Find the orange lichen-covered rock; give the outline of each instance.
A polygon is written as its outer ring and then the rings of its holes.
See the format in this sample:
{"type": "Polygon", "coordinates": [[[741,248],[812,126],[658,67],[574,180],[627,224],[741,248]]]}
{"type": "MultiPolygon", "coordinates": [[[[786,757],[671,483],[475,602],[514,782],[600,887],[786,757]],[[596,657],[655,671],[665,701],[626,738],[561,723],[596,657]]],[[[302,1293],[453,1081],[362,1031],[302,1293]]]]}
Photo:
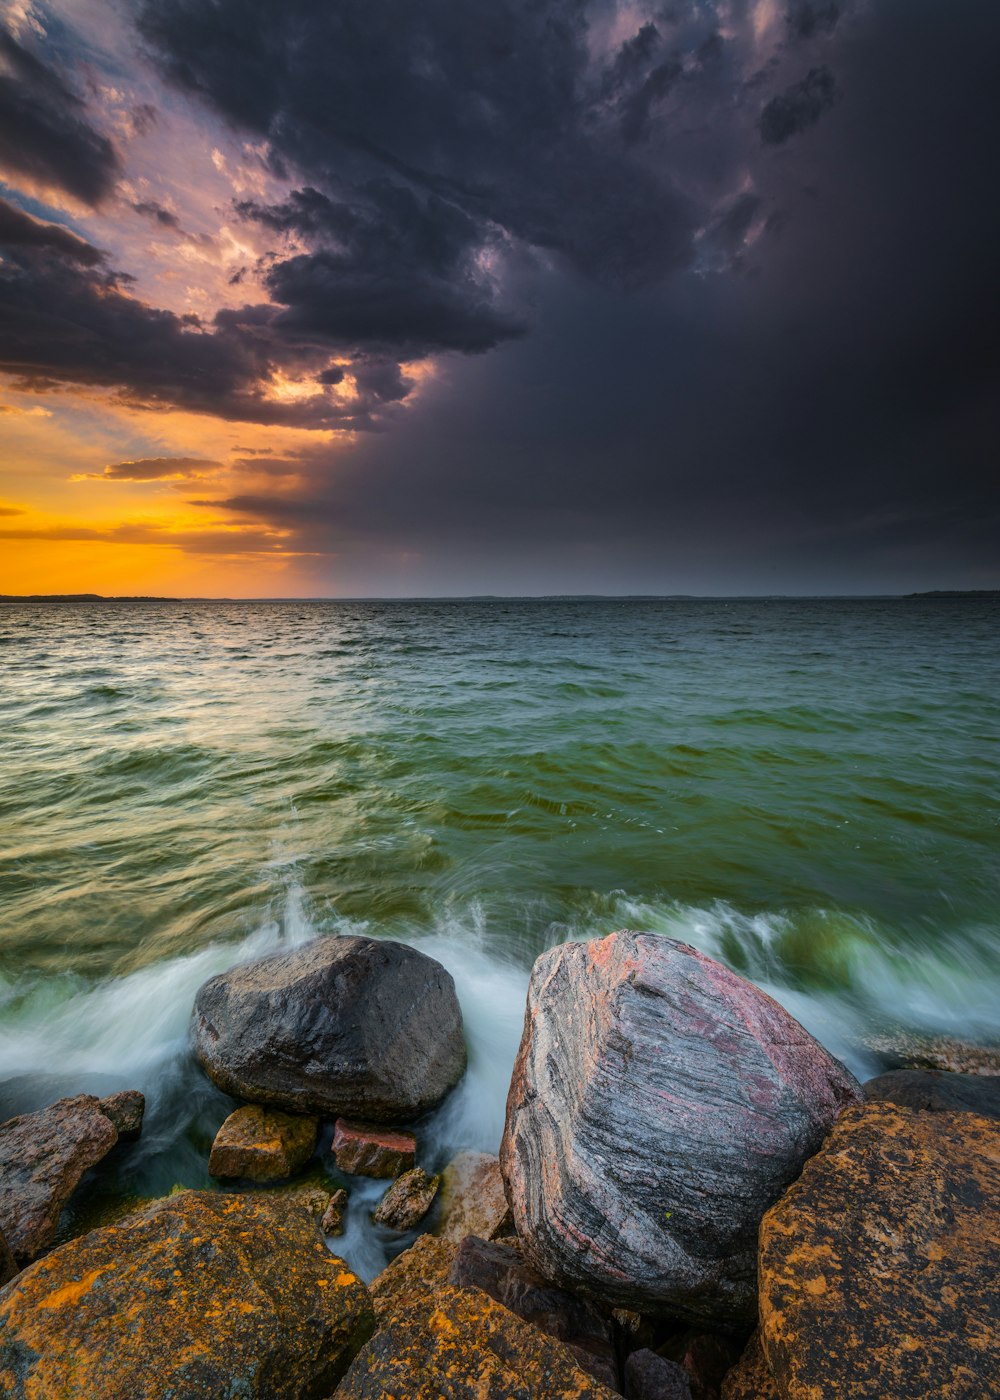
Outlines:
{"type": "Polygon", "coordinates": [[[781,1400],[780,1394],[768,1368],[760,1341],[759,1332],[755,1332],[736,1366],[729,1371],[723,1382],[721,1390],[721,1400],[781,1400]]]}
{"type": "Polygon", "coordinates": [[[288,1177],[305,1165],[315,1150],[318,1124],[315,1118],[293,1115],[255,1105],[247,1105],[231,1113],[218,1130],[210,1155],[209,1173],[216,1178],[246,1178],[258,1181],[275,1180],[288,1177]]]}
{"type": "Polygon", "coordinates": [[[159,1400],[167,1395],[197,1400],[239,1395],[244,1400],[289,1400],[329,1394],[375,1325],[368,1290],[324,1245],[314,1220],[305,1212],[262,1194],[233,1195],[189,1191],[165,1199],[126,1221],[68,1242],[20,1274],[0,1295],[0,1394],[12,1400],[58,1400],[71,1396],[107,1400],[159,1400]]]}
{"type": "Polygon", "coordinates": [[[421,1235],[410,1248],[397,1255],[371,1284],[371,1295],[379,1325],[383,1325],[400,1310],[428,1293],[436,1291],[445,1285],[457,1251],[457,1244],[428,1235],[421,1235]]]}
{"type": "Polygon", "coordinates": [[[394,1316],[360,1352],[337,1392],[337,1400],[469,1400],[609,1400],[615,1394],[582,1370],[564,1345],[534,1328],[477,1289],[463,1290],[444,1288],[420,1299],[394,1316]]]}
{"type": "Polygon", "coordinates": [[[868,1400],[872,1397],[932,1397],[936,1400],[976,1400],[1000,1393],[1000,1286],[996,1266],[1000,1235],[1000,1124],[979,1115],[917,1112],[881,1102],[845,1111],[822,1148],[763,1221],[760,1238],[760,1313],[762,1345],[779,1393],[788,1400],[868,1400]]]}
{"type": "Polygon", "coordinates": [[[435,1232],[457,1244],[471,1234],[490,1241],[512,1228],[511,1213],[506,1197],[498,1158],[484,1153],[465,1151],[457,1155],[443,1172],[440,1200],[440,1217],[435,1232]]]}

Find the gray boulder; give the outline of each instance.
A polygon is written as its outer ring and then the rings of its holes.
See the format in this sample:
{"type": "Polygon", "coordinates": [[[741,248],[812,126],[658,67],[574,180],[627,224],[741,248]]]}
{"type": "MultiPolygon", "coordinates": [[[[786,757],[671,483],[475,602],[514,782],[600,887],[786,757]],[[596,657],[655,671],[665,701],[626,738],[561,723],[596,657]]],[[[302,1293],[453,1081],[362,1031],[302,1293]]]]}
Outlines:
{"type": "Polygon", "coordinates": [[[438,1103],[465,1071],[466,1055],[461,1014],[451,976],[437,961],[397,941],[332,936],[234,968],[207,981],[196,995],[192,1026],[194,1053],[211,1079],[228,1094],[301,1114],[356,1117],[377,1123],[408,1121],[438,1103]]]}
{"type": "Polygon", "coordinates": [[[528,1257],[553,1281],[607,1305],[731,1325],[756,1316],[756,1234],[763,1215],[818,1147],[842,1108],[860,1099],[857,1081],[780,1006],[752,984],[686,945],[653,934],[621,932],[590,943],[566,943],[537,959],[530,981],[524,1031],[510,1087],[500,1160],[516,1229],[528,1257]]]}
{"type": "Polygon", "coordinates": [[[941,1070],[900,1069],[888,1072],[866,1082],[863,1086],[864,1099],[869,1102],[889,1102],[904,1107],[933,1112],[973,1112],[987,1117],[1000,1118],[1000,1076],[953,1072],[941,1070]]]}

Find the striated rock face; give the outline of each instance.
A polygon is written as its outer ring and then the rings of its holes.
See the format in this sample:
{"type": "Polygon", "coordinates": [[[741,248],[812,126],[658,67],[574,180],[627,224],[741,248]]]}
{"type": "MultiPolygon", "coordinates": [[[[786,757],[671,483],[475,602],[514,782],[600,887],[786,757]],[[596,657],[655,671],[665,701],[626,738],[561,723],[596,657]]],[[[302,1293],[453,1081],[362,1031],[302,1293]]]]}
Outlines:
{"type": "Polygon", "coordinates": [[[447,1279],[455,1287],[480,1289],[524,1320],[567,1345],[579,1366],[611,1389],[618,1390],[618,1376],[611,1322],[590,1305],[552,1284],[526,1263],[517,1247],[511,1243],[489,1242],[470,1235],[460,1244],[447,1279]]]}
{"type": "Polygon", "coordinates": [[[490,1240],[506,1233],[512,1225],[511,1214],[497,1157],[468,1150],[458,1154],[444,1171],[440,1198],[441,1214],[436,1231],[441,1237],[458,1243],[470,1234],[490,1240]]]}
{"type": "Polygon", "coordinates": [[[754,1319],[756,1240],[760,1218],[819,1145],[843,1106],[859,1099],[858,1083],[793,1018],[758,988],[688,946],[650,934],[622,932],[590,943],[567,943],[538,958],[531,976],[524,1031],[510,1087],[501,1161],[517,1232],[538,1269],[555,1281],[609,1305],[727,1323],[754,1319]]]}
{"type": "Polygon", "coordinates": [[[514,1400],[609,1400],[614,1394],[577,1366],[570,1352],[556,1340],[535,1329],[478,1290],[442,1289],[403,1308],[384,1324],[354,1362],[337,1392],[337,1400],[404,1400],[514,1400]]]}
{"type": "Polygon", "coordinates": [[[965,1111],[1000,1119],[1000,1075],[954,1073],[940,1070],[903,1070],[887,1072],[863,1084],[863,1096],[870,1102],[891,1102],[900,1106],[929,1111],[946,1112],[965,1111]]]}
{"type": "Polygon", "coordinates": [[[449,1271],[457,1249],[456,1244],[428,1235],[421,1235],[410,1248],[397,1255],[371,1284],[371,1294],[379,1326],[383,1325],[405,1307],[429,1293],[435,1293],[446,1284],[449,1271]]]}
{"type": "Polygon", "coordinates": [[[1000,1369],[1000,1292],[996,1264],[1000,1235],[1000,1124],[975,1114],[920,1113],[888,1104],[871,1104],[845,1112],[824,1146],[762,1222],[760,1241],[760,1309],[762,1346],[779,1394],[792,1400],[831,1396],[839,1400],[867,1400],[875,1396],[975,1400],[995,1393],[1000,1369]]]}
{"type": "Polygon", "coordinates": [[[57,1400],[70,1395],[105,1400],[156,1400],[168,1396],[205,1400],[239,1396],[243,1400],[298,1400],[329,1395],[373,1327],[372,1305],[365,1286],[326,1248],[310,1216],[268,1196],[186,1192],[157,1203],[142,1214],[67,1243],[19,1275],[0,1296],[0,1393],[15,1400],[57,1400]]]}
{"type": "Polygon", "coordinates": [[[215,1084],[233,1096],[295,1112],[330,1116],[340,1114],[381,1123],[407,1121],[437,1104],[464,1073],[466,1058],[461,1016],[452,978],[438,962],[398,942],[355,937],[326,937],[291,951],[237,967],[208,981],[197,993],[192,1024],[193,1050],[215,1084]]]}
{"type": "Polygon", "coordinates": [[[0,1126],[0,1227],[16,1260],[22,1266],[37,1258],[54,1240],[60,1213],[86,1170],[97,1164],[116,1144],[119,1133],[110,1118],[103,1113],[99,1100],[88,1094],[60,1100],[43,1110],[11,1119],[0,1126]]]}
{"type": "Polygon", "coordinates": [[[118,1133],[119,1141],[133,1141],[140,1136],[143,1123],[145,1107],[145,1096],[138,1090],[126,1090],[101,1099],[99,1105],[101,1112],[112,1121],[118,1133]]]}
{"type": "Polygon", "coordinates": [[[338,1169],[346,1173],[384,1179],[397,1177],[413,1168],[417,1141],[412,1133],[381,1128],[374,1125],[351,1123],[339,1118],[335,1125],[332,1149],[338,1169]]]}
{"type": "Polygon", "coordinates": [[[209,1160],[209,1173],[216,1178],[246,1178],[261,1182],[286,1178],[304,1166],[315,1150],[318,1124],[316,1119],[289,1114],[255,1105],[247,1105],[235,1111],[222,1124],[215,1138],[209,1160]]]}
{"type": "Polygon", "coordinates": [[[400,1231],[405,1231],[415,1228],[426,1216],[432,1205],[440,1183],[440,1176],[429,1177],[422,1168],[414,1168],[396,1179],[383,1197],[373,1214],[375,1223],[400,1231]]]}

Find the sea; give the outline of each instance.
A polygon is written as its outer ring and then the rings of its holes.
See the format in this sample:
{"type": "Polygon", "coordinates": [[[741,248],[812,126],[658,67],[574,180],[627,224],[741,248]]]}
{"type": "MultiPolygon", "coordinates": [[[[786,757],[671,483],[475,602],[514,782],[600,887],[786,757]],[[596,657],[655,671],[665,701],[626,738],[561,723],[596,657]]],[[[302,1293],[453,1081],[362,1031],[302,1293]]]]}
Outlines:
{"type": "MultiPolygon", "coordinates": [[[[213,1133],[233,1106],[194,1065],[187,1038],[193,998],[201,982],[231,965],[329,933],[402,939],[439,959],[455,977],[471,1054],[466,1080],[418,1129],[421,1159],[436,1167],[462,1148],[497,1150],[531,963],[547,947],[630,927],[684,940],[763,986],[861,1078],[880,1070],[885,1036],[940,1035],[1000,1042],[1000,603],[995,597],[879,599],[529,600],[10,603],[0,609],[0,1117],[40,1107],[65,1094],[139,1088],[148,1096],[145,1132],[88,1189],[141,1198],[211,1184],[205,1169],[213,1133]]],[[[378,1183],[357,1186],[340,1252],[369,1278],[401,1242],[367,1223],[378,1183]]]]}

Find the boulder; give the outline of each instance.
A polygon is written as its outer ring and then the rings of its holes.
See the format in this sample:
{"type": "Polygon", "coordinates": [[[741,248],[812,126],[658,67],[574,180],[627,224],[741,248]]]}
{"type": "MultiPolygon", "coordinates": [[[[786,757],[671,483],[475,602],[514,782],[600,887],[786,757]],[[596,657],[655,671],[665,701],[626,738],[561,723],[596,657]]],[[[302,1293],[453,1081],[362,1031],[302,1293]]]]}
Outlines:
{"type": "Polygon", "coordinates": [[[408,1121],[437,1104],[461,1076],[467,1063],[461,1015],[451,976],[440,964],[413,948],[388,940],[334,936],[236,967],[207,981],[197,993],[192,1023],[193,1051],[210,1078],[224,1091],[239,1098],[303,1114],[342,1115],[380,1123],[408,1121]]]}
{"type": "Polygon", "coordinates": [[[979,1115],[917,1112],[883,1102],[845,1111],[822,1149],[763,1220],[760,1238],[760,1314],[762,1346],[779,1394],[792,1400],[826,1396],[849,1400],[880,1396],[975,1400],[994,1393],[1000,1370],[1000,1288],[995,1265],[1000,1237],[1000,1124],[979,1115]]]}
{"type": "Polygon", "coordinates": [[[270,1195],[184,1192],[161,1201],[140,1214],[67,1243],[21,1273],[0,1295],[0,1394],[42,1400],[76,1396],[107,1400],[156,1400],[168,1396],[205,1400],[238,1395],[244,1400],[296,1400],[329,1395],[374,1326],[367,1288],[325,1246],[312,1218],[270,1195]]]}
{"type": "Polygon", "coordinates": [[[822,1141],[841,1109],[861,1096],[854,1077],[770,997],[717,962],[678,942],[652,934],[621,932],[590,943],[565,943],[537,959],[530,981],[524,1031],[511,1082],[500,1159],[516,1229],[527,1253],[546,1277],[607,1305],[682,1316],[724,1326],[753,1321],[756,1310],[756,1238],[761,1217],[822,1141]]]}
{"type": "Polygon", "coordinates": [[[125,1090],[101,1099],[99,1105],[101,1112],[113,1122],[120,1141],[133,1141],[139,1138],[143,1124],[145,1108],[145,1096],[138,1090],[125,1090]]]}
{"type": "Polygon", "coordinates": [[[577,1366],[571,1353],[559,1342],[532,1327],[479,1290],[443,1289],[405,1306],[385,1323],[355,1359],[337,1392],[337,1400],[385,1400],[391,1396],[409,1400],[530,1400],[610,1400],[615,1395],[577,1366]]]}
{"type": "Polygon", "coordinates": [[[317,1119],[288,1114],[256,1105],[247,1105],[233,1112],[222,1124],[212,1146],[208,1168],[210,1175],[219,1178],[245,1178],[260,1182],[287,1178],[304,1166],[315,1150],[318,1125],[317,1119]]]}
{"type": "Polygon", "coordinates": [[[683,1367],[646,1348],[630,1353],[625,1364],[625,1394],[628,1400],[693,1400],[688,1374],[683,1367]]]}
{"type": "Polygon", "coordinates": [[[722,1384],[721,1400],[782,1400],[766,1361],[761,1344],[759,1332],[755,1331],[736,1366],[729,1371],[722,1384]]]}
{"type": "Polygon", "coordinates": [[[745,1339],[745,1333],[738,1337],[687,1330],[679,1334],[660,1348],[661,1353],[682,1366],[688,1376],[692,1400],[719,1400],[722,1383],[726,1375],[739,1360],[745,1339]]]}
{"type": "Polygon", "coordinates": [[[343,1234],[343,1216],[348,1200],[348,1192],[342,1188],[335,1191],[331,1196],[322,1216],[321,1229],[325,1236],[338,1236],[343,1234]]]}
{"type": "Polygon", "coordinates": [[[965,1111],[1000,1119],[1000,1075],[957,1073],[938,1070],[903,1070],[889,1071],[863,1084],[864,1100],[871,1102],[891,1102],[900,1106],[928,1111],[945,1112],[965,1111]]]}
{"type": "Polygon", "coordinates": [[[17,1262],[23,1266],[38,1257],[53,1241],[61,1212],[84,1173],[105,1157],[119,1139],[115,1124],[102,1112],[99,1099],[87,1094],[60,1100],[43,1110],[13,1118],[0,1126],[0,1227],[17,1262]]]}
{"type": "Polygon", "coordinates": [[[950,1036],[926,1036],[908,1031],[894,1031],[865,1037],[868,1047],[897,1067],[938,1070],[955,1073],[1000,1076],[1000,1046],[967,1042],[950,1036]]]}
{"type": "Polygon", "coordinates": [[[338,1169],[346,1173],[384,1179],[397,1177],[413,1168],[415,1159],[416,1143],[414,1135],[408,1132],[381,1128],[375,1125],[348,1122],[339,1118],[335,1125],[332,1150],[338,1169]]]}
{"type": "Polygon", "coordinates": [[[443,1172],[440,1200],[440,1216],[435,1232],[457,1244],[469,1234],[491,1240],[512,1230],[511,1214],[498,1158],[484,1153],[467,1151],[458,1154],[443,1172]]]}
{"type": "Polygon", "coordinates": [[[448,1282],[455,1287],[480,1289],[523,1319],[568,1346],[580,1367],[613,1390],[618,1390],[618,1376],[612,1327],[609,1319],[592,1306],[550,1283],[524,1260],[515,1244],[485,1241],[472,1235],[461,1242],[448,1275],[448,1282]]]}
{"type": "Polygon", "coordinates": [[[414,1229],[427,1215],[434,1201],[440,1182],[440,1176],[428,1177],[423,1168],[414,1168],[396,1179],[381,1200],[372,1217],[375,1223],[400,1231],[414,1229]]]}
{"type": "Polygon", "coordinates": [[[373,1281],[370,1288],[374,1308],[379,1325],[383,1325],[404,1307],[427,1294],[436,1292],[445,1285],[457,1248],[453,1243],[428,1235],[421,1235],[410,1248],[398,1254],[373,1281]]]}

